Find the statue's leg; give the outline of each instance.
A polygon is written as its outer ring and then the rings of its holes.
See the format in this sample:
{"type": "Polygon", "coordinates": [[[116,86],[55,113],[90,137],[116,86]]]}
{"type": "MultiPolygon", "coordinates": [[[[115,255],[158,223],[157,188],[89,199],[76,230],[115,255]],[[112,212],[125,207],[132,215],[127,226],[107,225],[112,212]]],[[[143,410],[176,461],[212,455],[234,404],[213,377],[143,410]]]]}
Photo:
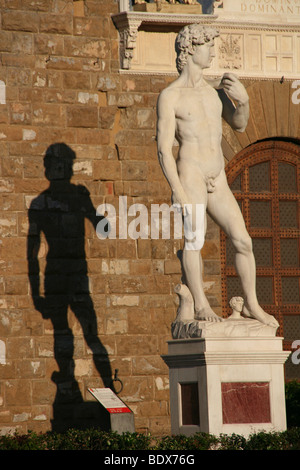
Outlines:
{"type": "Polygon", "coordinates": [[[212,218],[224,231],[231,240],[236,251],[235,260],[236,269],[241,281],[244,294],[245,305],[244,310],[246,314],[264,323],[274,326],[279,326],[274,317],[266,313],[259,305],[256,294],[256,267],[255,260],[252,248],[252,241],[247,231],[243,217],[239,207],[227,183],[225,173],[223,173],[217,178],[215,191],[208,196],[208,212],[212,218]]]}
{"type": "Polygon", "coordinates": [[[194,301],[195,319],[200,320],[215,321],[219,321],[222,319],[213,312],[205,295],[203,281],[203,265],[201,253],[201,249],[203,245],[206,228],[206,205],[198,206],[194,203],[190,208],[191,212],[185,216],[185,229],[189,226],[190,230],[185,231],[185,243],[183,251],[183,256],[182,260],[184,272],[188,287],[193,297],[194,301]],[[191,239],[191,232],[193,236],[191,239]]]}
{"type": "Polygon", "coordinates": [[[222,321],[221,317],[215,314],[211,308],[207,299],[204,291],[202,271],[202,259],[200,250],[195,251],[184,249],[183,252],[183,266],[185,274],[187,285],[189,289],[192,294],[194,300],[195,318],[196,320],[217,321],[222,321]]]}

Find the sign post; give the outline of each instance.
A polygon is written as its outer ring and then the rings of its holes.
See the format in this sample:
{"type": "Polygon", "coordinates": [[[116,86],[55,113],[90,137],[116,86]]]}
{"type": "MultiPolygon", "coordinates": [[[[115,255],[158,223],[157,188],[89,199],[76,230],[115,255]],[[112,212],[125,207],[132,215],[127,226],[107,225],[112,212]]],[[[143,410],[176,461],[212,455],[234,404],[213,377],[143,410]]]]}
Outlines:
{"type": "Polygon", "coordinates": [[[107,412],[109,414],[111,430],[119,433],[128,432],[135,432],[134,417],[132,410],[109,388],[88,388],[88,390],[107,412]]]}

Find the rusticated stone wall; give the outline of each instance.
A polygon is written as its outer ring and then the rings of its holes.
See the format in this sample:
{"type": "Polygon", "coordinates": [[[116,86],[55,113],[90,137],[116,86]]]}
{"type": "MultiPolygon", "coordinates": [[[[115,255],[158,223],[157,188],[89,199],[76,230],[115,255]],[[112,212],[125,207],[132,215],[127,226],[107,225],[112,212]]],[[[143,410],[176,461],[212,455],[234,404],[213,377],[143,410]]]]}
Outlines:
{"type": "MultiPolygon", "coordinates": [[[[136,430],[162,434],[170,432],[168,370],[160,356],[168,351],[166,341],[170,339],[170,325],[176,314],[177,299],[173,289],[180,279],[179,256],[182,240],[118,239],[100,240],[96,234],[96,208],[105,202],[113,205],[118,212],[119,196],[127,196],[128,207],[134,203],[150,204],[170,203],[170,192],[157,161],[156,146],[156,104],[158,93],[174,78],[159,76],[141,76],[119,73],[118,35],[110,16],[119,10],[115,0],[0,0],[1,14],[0,44],[1,48],[0,80],[5,84],[5,96],[0,105],[0,365],[0,432],[60,430],[69,425],[86,426],[101,424],[99,408],[87,388],[108,386],[117,368],[123,387],[120,397],[134,410],[136,430]]],[[[210,222],[204,251],[206,290],[215,310],[220,314],[219,232],[210,222]]]]}

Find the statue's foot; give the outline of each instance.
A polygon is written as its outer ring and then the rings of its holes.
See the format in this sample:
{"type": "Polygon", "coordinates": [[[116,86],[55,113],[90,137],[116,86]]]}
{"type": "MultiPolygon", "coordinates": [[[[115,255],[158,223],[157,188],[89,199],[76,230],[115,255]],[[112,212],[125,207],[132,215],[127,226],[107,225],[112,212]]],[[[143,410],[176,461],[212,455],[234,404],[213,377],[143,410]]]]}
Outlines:
{"type": "Polygon", "coordinates": [[[258,305],[254,308],[250,308],[249,306],[244,305],[243,311],[243,315],[247,317],[253,318],[269,326],[276,327],[276,329],[279,325],[279,324],[275,318],[271,315],[267,313],[258,305]]]}
{"type": "Polygon", "coordinates": [[[219,317],[208,305],[208,307],[204,307],[201,309],[195,309],[195,320],[203,321],[218,322],[223,321],[223,318],[219,317]]]}

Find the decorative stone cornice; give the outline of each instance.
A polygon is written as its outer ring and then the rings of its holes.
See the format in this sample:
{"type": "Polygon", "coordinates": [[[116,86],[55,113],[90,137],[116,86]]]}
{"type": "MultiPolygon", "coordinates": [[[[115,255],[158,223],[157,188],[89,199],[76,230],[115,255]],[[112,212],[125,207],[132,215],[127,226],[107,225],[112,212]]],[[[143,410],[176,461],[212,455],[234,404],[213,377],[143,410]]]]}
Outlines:
{"type": "Polygon", "coordinates": [[[123,12],[112,15],[112,19],[114,23],[118,30],[123,27],[134,22],[137,22],[149,25],[149,24],[172,25],[185,25],[195,23],[210,23],[216,20],[218,16],[217,15],[191,14],[164,13],[154,12],[141,12],[127,11],[123,12]]]}
{"type": "Polygon", "coordinates": [[[290,351],[251,351],[243,352],[239,351],[231,352],[226,351],[226,355],[224,352],[205,352],[197,354],[193,354],[163,355],[162,357],[170,369],[184,367],[197,367],[207,365],[229,365],[274,364],[284,364],[291,353],[290,351]]]}
{"type": "Polygon", "coordinates": [[[125,11],[117,14],[112,15],[112,19],[119,32],[120,38],[120,53],[121,69],[129,70],[131,61],[136,44],[138,30],[141,26],[158,25],[162,27],[166,27],[168,31],[178,26],[182,27],[188,24],[196,23],[209,24],[216,20],[217,16],[215,15],[179,14],[173,13],[171,14],[165,13],[139,12],[125,11]]]}
{"type": "Polygon", "coordinates": [[[216,28],[221,28],[222,30],[227,29],[247,30],[260,31],[266,31],[287,32],[300,32],[300,23],[269,23],[249,21],[231,20],[218,18],[215,24],[216,28]]]}

